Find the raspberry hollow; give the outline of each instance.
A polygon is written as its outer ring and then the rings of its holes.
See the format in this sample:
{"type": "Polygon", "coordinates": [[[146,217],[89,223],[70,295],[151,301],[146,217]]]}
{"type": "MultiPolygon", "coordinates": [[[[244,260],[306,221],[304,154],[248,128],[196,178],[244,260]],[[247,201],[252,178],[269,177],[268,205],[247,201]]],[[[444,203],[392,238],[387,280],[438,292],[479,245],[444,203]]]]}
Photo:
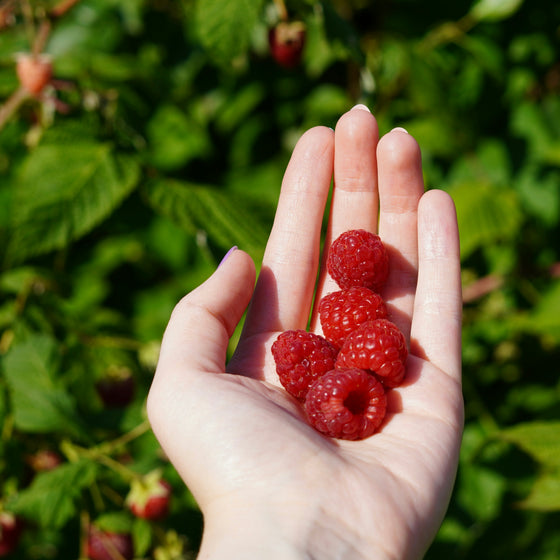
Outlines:
{"type": "Polygon", "coordinates": [[[382,385],[375,377],[360,369],[336,369],[329,372],[315,382],[308,391],[305,403],[305,408],[309,422],[314,428],[325,435],[335,438],[350,440],[361,440],[374,434],[381,424],[385,416],[387,404],[385,391],[382,385]]]}

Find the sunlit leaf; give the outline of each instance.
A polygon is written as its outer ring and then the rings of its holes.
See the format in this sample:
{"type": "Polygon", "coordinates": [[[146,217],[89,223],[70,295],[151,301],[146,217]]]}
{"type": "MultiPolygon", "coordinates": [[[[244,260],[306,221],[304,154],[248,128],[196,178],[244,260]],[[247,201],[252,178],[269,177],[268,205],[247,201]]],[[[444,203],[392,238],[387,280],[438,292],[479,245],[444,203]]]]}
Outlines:
{"type": "Polygon", "coordinates": [[[464,259],[480,247],[486,244],[493,244],[512,238],[517,232],[522,219],[521,209],[515,191],[503,188],[495,188],[490,184],[468,182],[458,185],[451,189],[450,193],[456,203],[461,242],[461,255],[464,259]]]}
{"type": "Polygon", "coordinates": [[[97,465],[91,461],[81,460],[75,463],[69,463],[61,465],[53,470],[37,474],[30,486],[20,492],[15,500],[10,505],[11,510],[22,515],[27,519],[37,522],[40,526],[55,529],[63,527],[69,520],[77,516],[77,500],[80,496],[83,489],[87,488],[94,482],[97,471],[97,465]]]}
{"type": "Polygon", "coordinates": [[[235,58],[245,53],[249,45],[251,35],[258,20],[263,4],[263,0],[197,0],[195,6],[195,17],[200,41],[214,59],[221,64],[228,64],[235,58]]]}
{"type": "Polygon", "coordinates": [[[537,421],[533,422],[523,423],[501,431],[499,435],[502,438],[516,445],[540,463],[549,467],[560,468],[560,421],[537,421]]]}
{"type": "Polygon", "coordinates": [[[41,146],[29,156],[22,169],[18,179],[12,216],[12,232],[7,251],[9,262],[19,262],[30,256],[62,248],[90,231],[117,208],[135,186],[139,176],[139,168],[135,158],[114,154],[111,144],[87,142],[41,146]]]}
{"type": "Polygon", "coordinates": [[[56,375],[59,359],[55,341],[46,335],[36,335],[23,342],[13,345],[3,360],[3,371],[9,391],[15,426],[22,431],[42,433],[57,432],[76,434],[81,428],[73,396],[57,382],[56,375]]]}
{"type": "Polygon", "coordinates": [[[494,21],[498,21],[510,17],[519,9],[523,2],[523,0],[478,0],[473,6],[470,11],[469,14],[477,20],[494,21]]]}
{"type": "Polygon", "coordinates": [[[163,105],[156,112],[148,124],[147,131],[150,144],[150,161],[157,167],[164,170],[173,170],[180,167],[193,158],[204,155],[209,149],[210,143],[207,133],[199,124],[178,108],[172,105],[163,105]]]}
{"type": "Polygon", "coordinates": [[[259,222],[244,204],[241,197],[228,196],[219,189],[172,180],[152,181],[147,189],[150,202],[158,211],[172,219],[188,231],[195,233],[201,231],[206,233],[210,239],[223,248],[228,248],[233,245],[237,245],[250,252],[258,254],[263,250],[266,239],[267,233],[259,222]]]}
{"type": "Polygon", "coordinates": [[[519,503],[519,506],[528,509],[546,512],[556,511],[560,511],[560,468],[555,471],[541,475],[536,481],[527,497],[519,503]]]}

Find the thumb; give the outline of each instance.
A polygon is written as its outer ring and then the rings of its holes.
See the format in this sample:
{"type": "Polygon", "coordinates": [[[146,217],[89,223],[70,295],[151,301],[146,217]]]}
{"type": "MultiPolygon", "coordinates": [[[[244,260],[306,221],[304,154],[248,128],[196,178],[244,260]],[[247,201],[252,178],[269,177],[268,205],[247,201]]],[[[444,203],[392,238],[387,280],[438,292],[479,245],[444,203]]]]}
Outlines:
{"type": "Polygon", "coordinates": [[[155,377],[162,376],[178,375],[182,378],[190,373],[199,372],[224,372],[228,343],[248,304],[252,295],[255,281],[255,265],[248,254],[234,248],[211,276],[201,285],[180,300],[174,309],[164,334],[155,377]]]}

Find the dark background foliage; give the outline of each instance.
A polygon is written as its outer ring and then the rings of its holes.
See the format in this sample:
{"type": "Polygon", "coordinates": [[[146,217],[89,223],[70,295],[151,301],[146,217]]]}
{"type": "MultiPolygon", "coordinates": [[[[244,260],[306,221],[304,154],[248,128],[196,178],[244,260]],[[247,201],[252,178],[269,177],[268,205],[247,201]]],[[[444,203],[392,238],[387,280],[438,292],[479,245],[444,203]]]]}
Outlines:
{"type": "Polygon", "coordinates": [[[232,244],[245,249],[259,262],[273,217],[283,171],[298,135],[313,125],[333,126],[340,115],[358,101],[367,104],[378,118],[381,133],[401,125],[416,137],[422,148],[427,188],[445,188],[456,201],[461,233],[464,293],[464,387],[466,423],[457,483],[448,514],[427,559],[560,559],[560,383],[560,244],[560,3],[549,0],[486,0],[442,2],[339,0],[181,0],[1,0],[0,5],[0,415],[0,508],[25,517],[27,525],[14,558],[77,558],[89,523],[134,533],[137,556],[159,560],[191,557],[197,550],[202,525],[197,506],[159,450],[147,424],[144,405],[163,330],[175,301],[206,278],[232,244]],[[123,502],[132,479],[159,470],[173,483],[175,496],[170,516],[162,524],[133,519],[123,502]],[[301,62],[289,70],[276,63],[269,50],[267,31],[285,17],[305,24],[306,40],[301,62]],[[17,54],[36,50],[51,56],[54,77],[37,97],[23,94],[16,71],[17,54]],[[106,377],[133,377],[136,392],[128,406],[106,408],[95,385],[106,377]],[[62,462],[55,470],[34,472],[29,458],[45,448],[56,452],[62,462]]]}

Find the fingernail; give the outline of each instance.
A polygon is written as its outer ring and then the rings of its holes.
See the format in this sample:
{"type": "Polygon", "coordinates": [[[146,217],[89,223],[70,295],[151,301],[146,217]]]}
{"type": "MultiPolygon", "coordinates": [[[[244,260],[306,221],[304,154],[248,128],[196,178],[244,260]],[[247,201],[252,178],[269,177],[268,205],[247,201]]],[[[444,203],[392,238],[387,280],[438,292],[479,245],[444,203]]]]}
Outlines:
{"type": "Polygon", "coordinates": [[[238,247],[237,246],[233,246],[224,256],[220,262],[217,268],[218,268],[223,265],[226,260],[230,257],[232,253],[238,249],[238,247]]]}
{"type": "Polygon", "coordinates": [[[356,104],[351,110],[357,109],[362,110],[364,110],[368,112],[371,112],[369,108],[366,105],[362,104],[356,104]]]}
{"type": "Polygon", "coordinates": [[[405,128],[401,127],[396,127],[392,129],[391,132],[396,131],[400,131],[405,133],[408,134],[408,132],[405,128]]]}

